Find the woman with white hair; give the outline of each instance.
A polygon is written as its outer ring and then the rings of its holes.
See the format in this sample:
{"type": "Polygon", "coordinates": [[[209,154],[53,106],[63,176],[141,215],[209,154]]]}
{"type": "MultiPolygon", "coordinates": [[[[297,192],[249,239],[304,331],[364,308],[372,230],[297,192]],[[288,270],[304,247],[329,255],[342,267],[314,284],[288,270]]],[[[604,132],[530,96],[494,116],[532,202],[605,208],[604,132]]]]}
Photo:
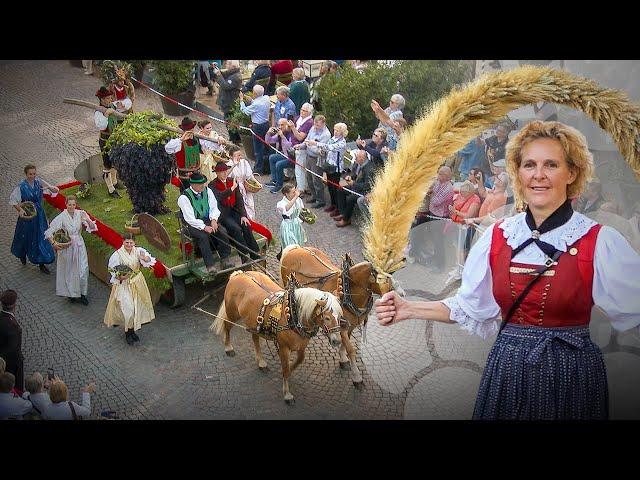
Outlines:
{"type": "Polygon", "coordinates": [[[305,74],[304,69],[299,67],[294,69],[292,75],[293,81],[289,85],[290,92],[288,97],[292,100],[296,107],[296,113],[299,115],[303,104],[310,101],[310,93],[309,86],[305,80],[305,74]]]}
{"type": "Polygon", "coordinates": [[[347,125],[344,123],[336,123],[334,126],[334,136],[326,143],[320,143],[314,140],[309,140],[304,143],[310,146],[317,146],[322,151],[326,153],[324,157],[319,157],[319,166],[327,174],[328,187],[331,200],[331,204],[327,207],[323,211],[330,213],[338,212],[337,203],[337,187],[335,185],[339,183],[340,179],[340,175],[344,169],[344,154],[346,147],[346,137],[348,134],[347,125]]]}
{"type": "Polygon", "coordinates": [[[481,206],[477,217],[466,218],[464,222],[468,225],[475,224],[480,224],[491,225],[501,218],[500,216],[494,216],[491,214],[506,205],[508,197],[509,177],[505,171],[496,176],[494,183],[494,188],[486,191],[486,196],[481,206]]]}
{"type": "Polygon", "coordinates": [[[395,150],[398,139],[398,134],[390,124],[393,122],[403,118],[403,110],[405,106],[405,100],[403,96],[399,94],[394,94],[391,98],[388,106],[384,111],[388,117],[388,122],[383,122],[381,118],[377,128],[384,128],[387,132],[387,141],[391,150],[395,150]]]}
{"type": "Polygon", "coordinates": [[[312,116],[313,112],[313,106],[308,102],[303,104],[300,113],[295,122],[290,120],[288,123],[292,133],[292,146],[295,152],[295,162],[296,160],[295,171],[296,185],[297,189],[306,194],[311,194],[307,189],[305,163],[306,165],[306,151],[304,141],[307,137],[309,132],[313,126],[314,121],[312,116]]]}

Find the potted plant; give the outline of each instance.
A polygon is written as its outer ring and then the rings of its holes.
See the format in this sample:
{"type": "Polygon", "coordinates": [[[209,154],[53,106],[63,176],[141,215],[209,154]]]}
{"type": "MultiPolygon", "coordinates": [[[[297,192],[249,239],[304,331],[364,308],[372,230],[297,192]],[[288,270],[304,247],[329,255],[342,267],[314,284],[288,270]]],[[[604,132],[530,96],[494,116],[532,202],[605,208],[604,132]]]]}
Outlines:
{"type": "MultiPolygon", "coordinates": [[[[228,125],[227,127],[230,134],[235,130],[239,133],[246,156],[248,160],[255,161],[255,156],[253,146],[252,134],[247,130],[228,125]]],[[[231,124],[246,127],[250,127],[251,123],[250,117],[242,112],[240,108],[240,103],[239,99],[236,99],[230,111],[231,114],[228,120],[231,124]]],[[[252,98],[245,94],[245,98],[247,97],[252,98]]]]}
{"type": "MultiPolygon", "coordinates": [[[[155,60],[152,62],[154,69],[154,85],[157,86],[161,93],[170,97],[185,105],[194,106],[195,98],[195,61],[191,60],[155,60]]],[[[188,115],[190,111],[163,98],[161,98],[163,109],[166,114],[172,116],[177,116],[188,115]]]]}

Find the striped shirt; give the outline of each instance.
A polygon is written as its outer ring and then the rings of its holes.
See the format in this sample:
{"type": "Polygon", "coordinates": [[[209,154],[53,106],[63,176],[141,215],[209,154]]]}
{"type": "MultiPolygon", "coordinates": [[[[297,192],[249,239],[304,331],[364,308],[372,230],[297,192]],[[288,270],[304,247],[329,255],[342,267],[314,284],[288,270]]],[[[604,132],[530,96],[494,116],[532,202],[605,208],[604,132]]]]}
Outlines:
{"type": "Polygon", "coordinates": [[[453,204],[453,195],[454,197],[453,187],[450,181],[440,183],[437,179],[433,185],[433,191],[429,205],[429,211],[434,215],[442,217],[449,217],[450,213],[448,207],[453,204]]]}

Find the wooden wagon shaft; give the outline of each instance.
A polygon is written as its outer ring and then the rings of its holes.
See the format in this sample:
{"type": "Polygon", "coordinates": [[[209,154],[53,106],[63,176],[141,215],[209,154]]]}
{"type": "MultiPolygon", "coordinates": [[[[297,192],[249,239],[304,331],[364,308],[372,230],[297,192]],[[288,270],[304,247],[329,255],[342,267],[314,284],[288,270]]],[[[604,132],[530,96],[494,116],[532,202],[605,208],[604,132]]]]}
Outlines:
{"type": "MultiPolygon", "coordinates": [[[[85,101],[76,99],[64,98],[63,103],[71,104],[88,108],[102,112],[104,114],[107,108],[101,105],[97,105],[90,102],[85,101]]],[[[180,134],[181,136],[184,132],[178,128],[160,124],[156,123],[153,125],[158,128],[159,128],[180,134]]],[[[209,137],[195,133],[192,135],[196,138],[205,140],[210,141],[214,140],[210,137],[209,137]]],[[[113,111],[113,114],[119,118],[124,118],[128,115],[113,111]]],[[[219,139],[223,141],[222,144],[226,140],[221,137],[219,139]]],[[[162,115],[158,114],[158,119],[162,118],[162,115]]]]}

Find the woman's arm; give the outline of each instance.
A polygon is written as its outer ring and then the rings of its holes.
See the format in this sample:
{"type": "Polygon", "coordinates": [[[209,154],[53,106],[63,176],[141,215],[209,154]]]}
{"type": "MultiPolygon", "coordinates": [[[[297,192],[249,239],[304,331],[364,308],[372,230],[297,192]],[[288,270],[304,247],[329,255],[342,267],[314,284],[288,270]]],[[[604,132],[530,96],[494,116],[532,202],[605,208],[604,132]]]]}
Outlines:
{"type": "Polygon", "coordinates": [[[446,323],[456,323],[450,319],[450,309],[444,304],[438,301],[408,301],[399,296],[394,290],[383,295],[380,299],[375,301],[375,309],[380,325],[386,326],[398,323],[403,320],[412,319],[428,320],[446,323]]]}

